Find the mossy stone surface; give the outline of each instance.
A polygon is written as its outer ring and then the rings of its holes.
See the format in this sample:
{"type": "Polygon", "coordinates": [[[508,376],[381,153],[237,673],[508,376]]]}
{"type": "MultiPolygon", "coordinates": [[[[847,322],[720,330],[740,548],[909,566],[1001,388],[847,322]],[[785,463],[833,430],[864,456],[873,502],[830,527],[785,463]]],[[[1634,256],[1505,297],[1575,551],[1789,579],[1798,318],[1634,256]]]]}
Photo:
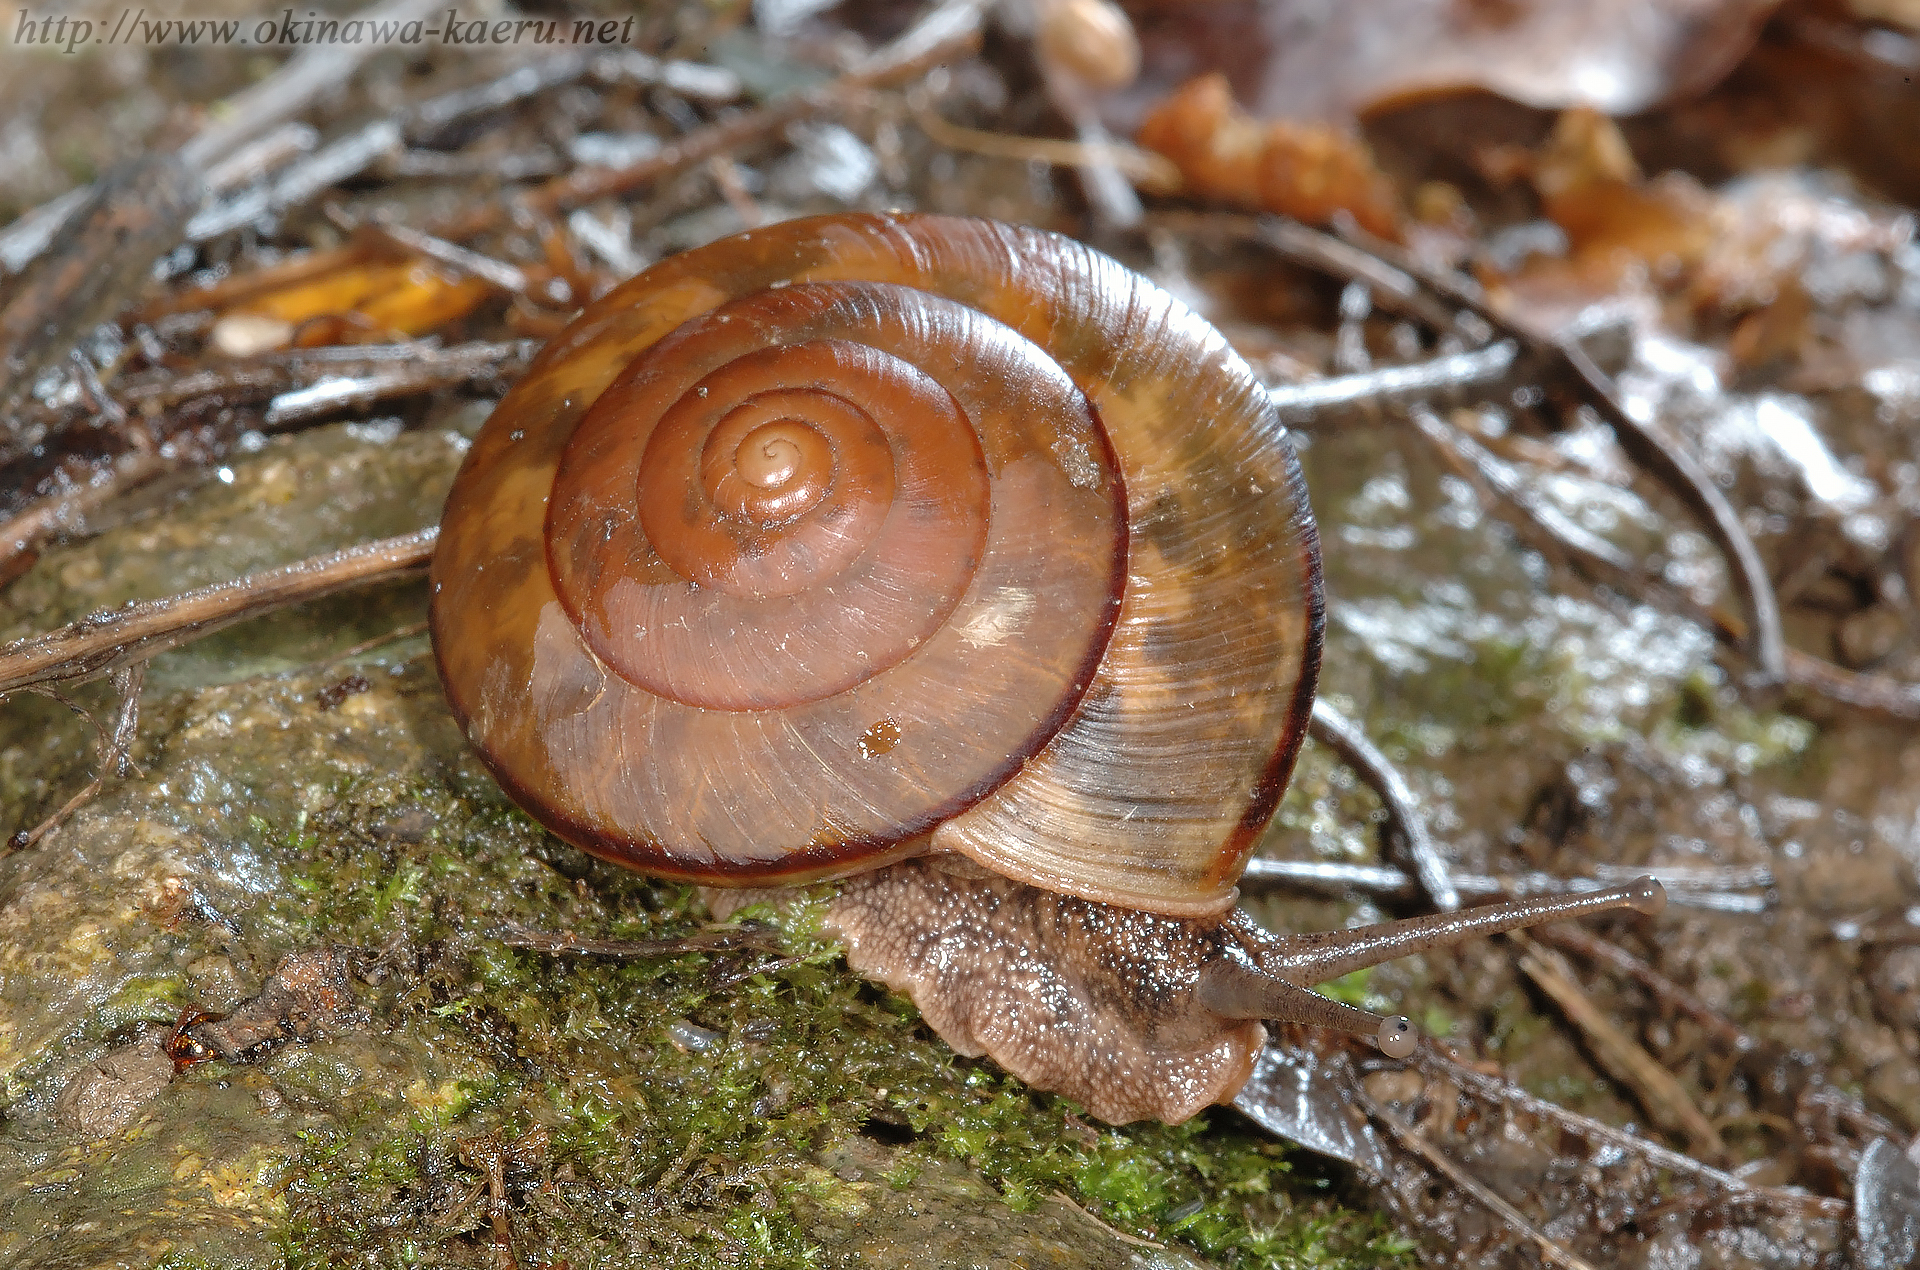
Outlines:
{"type": "MultiPolygon", "coordinates": [[[[1182,1266],[1381,1265],[1405,1257],[1381,1216],[1333,1203],[1325,1174],[1224,1110],[1184,1126],[1110,1129],[941,1045],[903,1000],[853,976],[814,931],[819,904],[748,912],[769,931],[753,948],[637,961],[549,956],[507,948],[497,936],[510,924],[612,937],[680,937],[709,924],[692,893],[622,872],[556,841],[511,806],[460,738],[419,633],[340,655],[419,619],[425,588],[416,581],[260,619],[159,659],[145,695],[135,775],[109,780],[100,794],[36,846],[0,861],[0,1265],[482,1265],[508,1247],[519,1265],[1182,1266]],[[351,954],[356,1009],[346,1022],[243,1063],[198,1063],[103,1120],[80,1123],[60,1095],[92,1067],[137,1050],[189,1005],[222,1012],[249,998],[287,955],[335,944],[351,954]]],[[[51,552],[9,594],[15,631],[280,561],[275,543],[315,549],[428,523],[464,447],[462,434],[337,427],[270,442],[194,494],[91,541],[51,552]]],[[[25,696],[0,711],[0,804],[13,824],[36,818],[84,783],[94,760],[92,730],[61,705],[25,696]]],[[[72,694],[95,711],[111,706],[99,683],[72,694]]]]}

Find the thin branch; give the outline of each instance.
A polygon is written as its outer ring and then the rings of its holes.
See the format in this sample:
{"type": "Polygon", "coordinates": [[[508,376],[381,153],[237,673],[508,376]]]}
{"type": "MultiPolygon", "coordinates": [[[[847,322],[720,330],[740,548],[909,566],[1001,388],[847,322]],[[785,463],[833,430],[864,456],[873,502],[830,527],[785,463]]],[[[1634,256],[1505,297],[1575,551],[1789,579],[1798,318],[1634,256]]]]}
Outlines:
{"type": "Polygon", "coordinates": [[[526,202],[534,211],[549,214],[624,193],[685,170],[807,117],[837,111],[866,90],[908,80],[976,48],[980,36],[981,12],[974,0],[961,0],[941,6],[853,70],[826,85],[790,93],[765,106],[694,132],[647,158],[621,168],[588,168],[549,182],[527,196],[526,202]]]}
{"type": "Polygon", "coordinates": [[[0,649],[0,696],[20,689],[62,681],[84,681],[107,674],[256,615],[344,590],[394,578],[429,564],[438,532],[436,528],[359,545],[164,599],[129,603],[124,607],[99,613],[44,635],[21,640],[0,649]]]}
{"type": "Polygon", "coordinates": [[[6,854],[29,849],[62,824],[75,812],[93,798],[103,786],[105,776],[97,771],[86,785],[38,824],[30,829],[21,829],[6,840],[6,854]]]}
{"type": "Polygon", "coordinates": [[[417,372],[431,387],[450,387],[469,380],[516,379],[540,345],[532,340],[477,341],[445,346],[423,340],[380,345],[345,345],[287,349],[263,353],[250,358],[187,371],[161,370],[125,377],[116,396],[142,414],[153,415],[195,399],[217,398],[223,407],[271,398],[331,379],[376,376],[396,368],[417,372]]]}
{"type": "Polygon", "coordinates": [[[77,210],[93,196],[93,186],[83,186],[70,190],[23,214],[0,231],[0,268],[10,274],[17,274],[42,252],[77,210]]]}
{"type": "MultiPolygon", "coordinates": [[[[1124,229],[1140,224],[1144,211],[1133,180],[1119,170],[1115,156],[1118,147],[1101,114],[1098,94],[1090,91],[1075,76],[1056,67],[1048,57],[1035,59],[1049,100],[1070,125],[1083,152],[1075,166],[1096,233],[1124,229]]],[[[1177,189],[1181,181],[1176,169],[1171,186],[1162,187],[1161,193],[1177,189]]]]}
{"type": "Polygon", "coordinates": [[[536,341],[524,340],[497,344],[462,345],[454,349],[437,350],[419,360],[383,367],[365,375],[319,377],[312,384],[275,395],[266,410],[262,421],[272,430],[349,410],[366,410],[379,401],[464,386],[479,380],[510,380],[524,371],[538,345],[536,341]]]}
{"type": "Polygon", "coordinates": [[[175,465],[148,446],[138,446],[114,459],[106,468],[89,473],[87,481],[33,501],[0,525],[0,584],[17,576],[32,563],[31,554],[53,536],[77,532],[88,515],[120,495],[175,465]]]}
{"type": "MultiPolygon", "coordinates": [[[[1649,574],[1618,548],[1574,524],[1532,489],[1492,462],[1483,449],[1429,410],[1415,406],[1407,416],[1454,470],[1476,488],[1488,510],[1513,527],[1531,546],[1585,578],[1688,619],[1710,631],[1722,645],[1738,648],[1745,642],[1745,627],[1736,616],[1700,605],[1649,574]]],[[[1785,648],[1786,684],[1809,689],[1835,701],[1905,720],[1920,719],[1920,685],[1876,674],[1849,671],[1797,648],[1785,648]]]]}
{"type": "Polygon", "coordinates": [[[1436,331],[1451,331],[1459,325],[1460,313],[1438,302],[1412,273],[1392,265],[1380,255],[1308,228],[1297,222],[1267,217],[1246,217],[1245,229],[1279,254],[1318,271],[1367,285],[1385,306],[1418,320],[1436,331]]]}
{"type": "Polygon", "coordinates": [[[1746,1052],[1756,1047],[1757,1041],[1727,1017],[1647,963],[1618,945],[1569,924],[1538,927],[1531,934],[1534,939],[1604,966],[1637,982],[1665,1007],[1691,1018],[1737,1052],[1746,1052]]]}
{"type": "MultiPolygon", "coordinates": [[[[1798,649],[1788,647],[1786,659],[1787,679],[1792,686],[1808,688],[1832,700],[1906,720],[1920,719],[1920,685],[1879,674],[1851,671],[1798,649]]],[[[1738,640],[1738,628],[1729,628],[1726,637],[1738,640]]]]}
{"type": "Polygon", "coordinates": [[[1477,350],[1437,357],[1425,362],[1377,369],[1368,372],[1270,388],[1269,395],[1288,425],[1313,430],[1333,426],[1351,416],[1357,410],[1372,410],[1381,405],[1422,401],[1437,395],[1457,395],[1510,382],[1518,351],[1515,341],[1503,340],[1477,350]]]}
{"type": "Polygon", "coordinates": [[[376,219],[363,222],[367,232],[392,244],[399,249],[442,263],[461,273],[473,276],[500,290],[510,293],[526,294],[530,286],[526,271],[514,265],[397,223],[376,219]]]}
{"type": "Polygon", "coordinates": [[[290,122],[238,147],[206,169],[203,175],[209,193],[220,194],[264,178],[288,162],[314,150],[319,144],[320,134],[313,126],[304,122],[290,122]]]}
{"type": "MultiPolygon", "coordinates": [[[[1642,594],[1657,587],[1670,608],[1682,599],[1642,570],[1636,561],[1607,540],[1584,529],[1564,515],[1533,486],[1519,478],[1512,468],[1495,462],[1480,445],[1421,403],[1407,411],[1407,418],[1454,472],[1476,488],[1489,508],[1510,507],[1520,514],[1522,532],[1529,544],[1548,558],[1570,566],[1581,560],[1601,575],[1598,579],[1629,594],[1642,594]]],[[[1513,524],[1511,515],[1501,518],[1513,524]]]]}
{"type": "Polygon", "coordinates": [[[1484,344],[1493,333],[1485,324],[1438,301],[1415,278],[1362,249],[1294,222],[1274,217],[1216,211],[1170,211],[1156,211],[1147,218],[1150,225],[1190,237],[1260,243],[1279,255],[1321,273],[1367,285],[1379,306],[1440,332],[1456,332],[1471,345],[1484,344]]]}
{"type": "Polygon", "coordinates": [[[1152,193],[1166,193],[1179,188],[1181,179],[1178,168],[1163,155],[1124,143],[1110,142],[1092,144],[1079,140],[1017,136],[955,125],[941,116],[930,102],[919,96],[908,103],[913,119],[930,140],[945,148],[992,157],[1041,162],[1057,166],[1084,166],[1096,163],[1107,164],[1131,181],[1152,193]]]}
{"type": "Polygon", "coordinates": [[[101,380],[91,358],[76,348],[69,352],[69,361],[89,404],[99,415],[118,428],[124,428],[128,421],[127,412],[109,394],[101,380]]]}
{"type": "Polygon", "coordinates": [[[1774,1208],[1833,1217],[1843,1217],[1850,1209],[1848,1202],[1791,1188],[1754,1186],[1726,1171],[1535,1096],[1517,1086],[1441,1056],[1429,1045],[1422,1045],[1408,1062],[1430,1075],[1442,1077],[1497,1104],[1510,1106],[1550,1121],[1591,1140],[1608,1143],[1643,1158],[1651,1164],[1720,1188],[1738,1199],[1750,1199],[1774,1208]]]}
{"type": "Polygon", "coordinates": [[[1314,701],[1308,732],[1317,741],[1327,745],[1375,791],[1386,808],[1391,829],[1396,832],[1428,902],[1438,911],[1452,911],[1461,907],[1460,895],[1449,875],[1448,866],[1428,834],[1425,819],[1400,773],[1354,724],[1323,699],[1314,701]]]}
{"type": "Polygon", "coordinates": [[[7,842],[8,851],[29,849],[63,823],[101,789],[108,774],[123,776],[139,769],[131,760],[131,749],[138,732],[139,704],[147,663],[142,661],[118,669],[113,673],[114,686],[118,699],[114,726],[110,733],[102,729],[89,713],[57,694],[49,694],[81,713],[100,735],[100,759],[93,778],[64,804],[34,827],[16,832],[7,842]]]}
{"type": "Polygon", "coordinates": [[[127,299],[146,284],[155,261],[179,243],[183,226],[201,199],[199,176],[169,154],[143,156],[118,165],[95,185],[53,236],[47,250],[20,273],[0,284],[0,461],[10,461],[46,439],[45,427],[24,427],[11,408],[29,395],[43,374],[66,363],[71,350],[102,323],[114,318],[127,299]]]}
{"type": "Polygon", "coordinates": [[[87,534],[90,514],[164,472],[205,462],[225,449],[175,443],[162,450],[148,433],[146,419],[186,402],[213,398],[226,408],[267,401],[261,421],[269,430],[284,430],[395,398],[510,381],[522,373],[539,346],[534,340],[438,345],[429,342],[287,350],[184,374],[168,371],[127,377],[111,401],[123,414],[130,405],[139,417],[131,419],[126,433],[132,448],[68,487],[30,502],[0,524],[0,584],[20,574],[31,562],[30,555],[51,538],[87,534]]]}
{"type": "Polygon", "coordinates": [[[1160,1251],[1164,1251],[1168,1245],[1126,1233],[1106,1223],[1057,1189],[1048,1197],[1085,1219],[1115,1239],[1130,1246],[1160,1251]]]}
{"type": "Polygon", "coordinates": [[[431,628],[429,623],[422,621],[404,625],[365,640],[313,663],[315,667],[326,667],[359,657],[377,648],[426,633],[431,628]]]}
{"type": "MultiPolygon", "coordinates": [[[[268,76],[224,101],[214,120],[180,150],[180,157],[192,167],[203,168],[248,140],[299,113],[323,93],[333,92],[382,46],[370,41],[362,43],[319,44],[302,49],[268,76]]],[[[426,16],[437,0],[391,0],[357,15],[369,23],[389,22],[397,26],[412,18],[426,16]]]]}
{"type": "Polygon", "coordinates": [[[410,144],[429,145],[452,125],[497,111],[550,90],[572,84],[585,77],[593,67],[595,55],[585,50],[569,49],[521,65],[491,80],[446,92],[419,103],[407,111],[404,134],[410,144]]]}
{"type": "Polygon", "coordinates": [[[251,189],[224,203],[208,204],[184,228],[188,243],[202,243],[243,226],[302,205],[321,192],[364,171],[380,159],[402,152],[402,127],[392,119],[377,119],[288,165],[270,184],[251,189]]]}
{"type": "Polygon", "coordinates": [[[519,66],[489,81],[450,91],[417,104],[405,112],[404,132],[410,144],[430,146],[449,128],[589,77],[606,84],[627,83],[664,86],[682,95],[718,103],[735,101],[744,89],[738,76],[725,68],[709,64],[657,59],[632,48],[611,52],[567,50],[519,66]]]}

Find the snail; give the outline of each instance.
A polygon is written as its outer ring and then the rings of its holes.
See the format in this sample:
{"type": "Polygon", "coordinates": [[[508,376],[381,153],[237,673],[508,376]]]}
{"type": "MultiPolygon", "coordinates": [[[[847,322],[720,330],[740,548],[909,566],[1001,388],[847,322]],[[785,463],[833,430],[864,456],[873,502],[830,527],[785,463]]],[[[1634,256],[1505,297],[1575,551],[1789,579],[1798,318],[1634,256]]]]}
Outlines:
{"type": "Polygon", "coordinates": [[[659,263],[592,304],[549,345],[480,431],[451,490],[431,571],[433,644],[454,715],[510,796],[561,838],[637,871],[703,884],[718,917],[773,889],[838,878],[827,918],[854,969],[908,994],[940,1037],[1110,1121],[1183,1120],[1241,1088],[1273,1018],[1372,1034],[1390,1056],[1412,1051],[1412,1026],[1321,997],[1309,986],[1396,956],[1545,920],[1663,901],[1652,879],[1572,898],[1529,900],[1339,932],[1274,936],[1233,907],[1240,871],[1284,790],[1312,708],[1323,612],[1317,539],[1296,457],[1262,387],[1217,331],[1162,290],[1081,243],[1033,229],[934,215],[815,217],[742,233],[659,263]]]}

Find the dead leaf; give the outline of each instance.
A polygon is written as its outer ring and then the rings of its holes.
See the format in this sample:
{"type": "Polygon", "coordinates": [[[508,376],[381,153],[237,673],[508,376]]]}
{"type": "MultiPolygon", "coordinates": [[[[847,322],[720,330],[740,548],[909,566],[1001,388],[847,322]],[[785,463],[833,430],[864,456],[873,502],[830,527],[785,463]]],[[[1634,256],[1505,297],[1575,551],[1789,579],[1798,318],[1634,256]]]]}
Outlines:
{"type": "Polygon", "coordinates": [[[237,312],[289,324],[294,330],[293,343],[303,346],[339,342],[366,342],[429,333],[472,312],[490,292],[489,284],[479,279],[455,274],[428,261],[359,264],[249,298],[237,312]]]}
{"type": "Polygon", "coordinates": [[[1479,87],[1542,108],[1581,104],[1618,115],[1703,91],[1724,76],[1744,54],[1779,0],[1453,0],[1372,0],[1364,4],[1328,4],[1321,0],[1161,0],[1134,8],[1145,65],[1140,91],[1117,108],[1116,126],[1130,126],[1153,97],[1204,72],[1222,71],[1256,116],[1338,122],[1415,97],[1479,87]]]}
{"type": "Polygon", "coordinates": [[[1155,107],[1139,128],[1139,143],[1168,157],[1179,167],[1189,189],[1201,197],[1284,214],[1311,224],[1326,224],[1336,211],[1347,210],[1372,234],[1398,239],[1400,220],[1393,185],[1377,167],[1365,142],[1351,133],[1323,125],[1256,120],[1238,108],[1224,76],[1213,74],[1195,80],[1155,107]]]}

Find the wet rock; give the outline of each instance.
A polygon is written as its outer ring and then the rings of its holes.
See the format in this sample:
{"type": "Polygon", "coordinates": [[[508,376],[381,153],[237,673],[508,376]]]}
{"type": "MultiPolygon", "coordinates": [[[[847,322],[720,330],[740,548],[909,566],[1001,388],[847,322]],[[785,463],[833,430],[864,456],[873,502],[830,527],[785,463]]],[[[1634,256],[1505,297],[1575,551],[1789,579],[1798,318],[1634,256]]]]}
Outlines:
{"type": "Polygon", "coordinates": [[[919,1171],[911,1188],[897,1189],[885,1180],[899,1168],[896,1153],[878,1143],[856,1137],[821,1155],[818,1169],[810,1170],[796,1210],[807,1233],[838,1252],[846,1265],[864,1270],[935,1270],[1016,1265],[1062,1265],[1098,1270],[1205,1270],[1204,1263],[1183,1250],[1153,1241],[1121,1238],[1064,1195],[1055,1193],[1024,1212],[1010,1212],[1002,1200],[967,1170],[941,1161],[919,1171]]]}
{"type": "Polygon", "coordinates": [[[83,1138],[101,1138],[115,1133],[130,1123],[153,1097],[173,1082],[175,1065],[165,1048],[167,1031],[154,1025],[142,1029],[138,1038],[86,1064],[66,1085],[55,1104],[54,1121],[60,1128],[83,1138]]]}

